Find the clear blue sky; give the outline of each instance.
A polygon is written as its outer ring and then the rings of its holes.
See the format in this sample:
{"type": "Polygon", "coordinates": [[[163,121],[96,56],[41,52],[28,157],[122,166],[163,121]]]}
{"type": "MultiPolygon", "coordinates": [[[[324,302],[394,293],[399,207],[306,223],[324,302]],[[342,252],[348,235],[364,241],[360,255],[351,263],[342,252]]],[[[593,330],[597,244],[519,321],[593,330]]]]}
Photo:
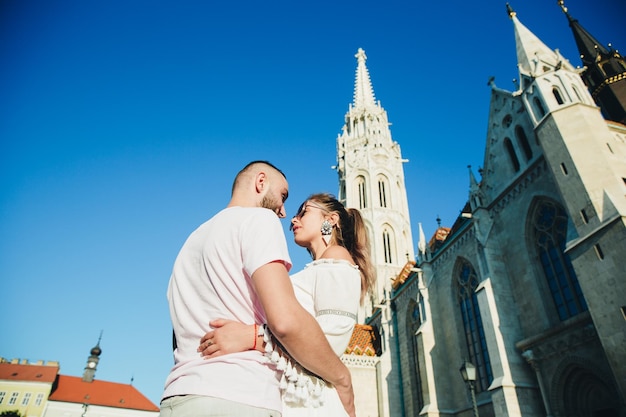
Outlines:
{"type": "MultiPolygon", "coordinates": [[[[486,80],[495,75],[498,87],[512,90],[517,73],[513,28],[502,0],[438,2],[381,1],[255,2],[3,0],[0,4],[0,266],[1,291],[0,357],[60,361],[62,374],[81,376],[88,355],[103,330],[101,359],[96,378],[128,384],[133,376],[135,386],[157,404],[172,360],[170,326],[165,293],[174,258],[189,233],[227,203],[234,174],[251,159],[268,159],[286,171],[292,189],[286,207],[291,214],[309,193],[321,191],[337,192],[336,144],[353,92],[357,48],[364,48],[376,97],[388,112],[392,133],[406,159],[405,172],[415,246],[419,221],[430,238],[440,215],[443,225],[451,225],[467,199],[469,166],[482,167],[490,93],[486,80]]],[[[520,20],[552,49],[558,48],[574,65],[580,65],[573,37],[556,0],[512,1],[520,20]]],[[[626,49],[623,0],[566,0],[571,14],[602,42],[626,49]]],[[[290,246],[296,270],[309,261],[304,250],[290,246]]]]}

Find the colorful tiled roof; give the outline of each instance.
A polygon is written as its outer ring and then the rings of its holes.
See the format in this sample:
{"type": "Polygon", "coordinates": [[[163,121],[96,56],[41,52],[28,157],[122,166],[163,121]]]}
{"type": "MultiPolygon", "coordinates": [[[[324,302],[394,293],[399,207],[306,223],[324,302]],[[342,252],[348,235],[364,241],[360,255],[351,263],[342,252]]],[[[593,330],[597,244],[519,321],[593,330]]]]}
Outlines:
{"type": "Polygon", "coordinates": [[[447,238],[451,231],[451,228],[445,227],[439,227],[435,232],[430,240],[428,244],[430,249],[432,253],[436,252],[443,244],[447,238]]]}
{"type": "Polygon", "coordinates": [[[159,408],[131,385],[97,380],[90,382],[85,382],[79,377],[59,375],[57,383],[48,400],[53,401],[76,403],[131,409],[149,411],[159,411],[159,408]]]}
{"type": "Polygon", "coordinates": [[[410,274],[412,268],[415,266],[416,262],[414,261],[407,261],[407,262],[396,278],[393,280],[392,285],[392,289],[396,289],[402,285],[406,280],[410,274]]]}
{"type": "Polygon", "coordinates": [[[59,370],[58,362],[56,362],[52,365],[38,365],[26,363],[27,364],[4,362],[0,362],[0,380],[13,381],[21,381],[40,382],[53,383],[59,370]]]}
{"type": "Polygon", "coordinates": [[[361,324],[356,324],[349,343],[344,353],[357,355],[374,356],[376,355],[376,350],[374,344],[376,336],[373,326],[361,324]]]}

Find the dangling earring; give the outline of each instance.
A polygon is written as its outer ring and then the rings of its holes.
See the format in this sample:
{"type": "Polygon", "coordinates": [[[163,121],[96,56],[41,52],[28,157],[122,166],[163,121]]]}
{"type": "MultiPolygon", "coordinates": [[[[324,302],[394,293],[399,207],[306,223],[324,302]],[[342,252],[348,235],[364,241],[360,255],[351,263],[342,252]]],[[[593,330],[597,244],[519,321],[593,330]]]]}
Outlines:
{"type": "Polygon", "coordinates": [[[321,229],[322,236],[327,245],[329,244],[331,238],[332,232],[332,225],[328,220],[324,220],[322,224],[321,229]]]}

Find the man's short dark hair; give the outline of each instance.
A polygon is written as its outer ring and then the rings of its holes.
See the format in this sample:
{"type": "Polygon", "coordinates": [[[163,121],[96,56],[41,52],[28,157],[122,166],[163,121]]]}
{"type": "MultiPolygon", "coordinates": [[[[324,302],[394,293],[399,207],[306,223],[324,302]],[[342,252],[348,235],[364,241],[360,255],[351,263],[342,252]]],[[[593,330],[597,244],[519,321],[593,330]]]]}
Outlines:
{"type": "Polygon", "coordinates": [[[278,172],[286,179],[286,175],[278,168],[273,164],[267,161],[263,160],[256,160],[249,163],[243,168],[241,169],[235,178],[234,182],[233,183],[231,193],[233,193],[235,189],[238,180],[241,176],[243,174],[253,166],[257,164],[262,164],[270,167],[278,172]]]}

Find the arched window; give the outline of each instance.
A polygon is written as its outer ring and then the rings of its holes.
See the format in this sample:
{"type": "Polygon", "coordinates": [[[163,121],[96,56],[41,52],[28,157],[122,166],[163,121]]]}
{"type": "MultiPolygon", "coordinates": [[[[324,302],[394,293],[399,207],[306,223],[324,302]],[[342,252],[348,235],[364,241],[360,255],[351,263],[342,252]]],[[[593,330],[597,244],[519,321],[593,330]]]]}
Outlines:
{"type": "Polygon", "coordinates": [[[385,177],[379,177],[378,181],[378,185],[379,199],[380,207],[384,207],[383,208],[387,207],[386,182],[387,182],[385,177]]]}
{"type": "Polygon", "coordinates": [[[468,358],[476,367],[477,374],[476,379],[477,389],[482,392],[488,388],[493,379],[493,374],[490,362],[482,320],[478,304],[477,296],[475,291],[479,283],[477,275],[472,265],[466,259],[460,259],[457,264],[456,268],[458,300],[462,317],[468,354],[468,358]]]}
{"type": "Polygon", "coordinates": [[[564,103],[563,99],[559,90],[557,87],[553,87],[552,91],[555,98],[558,104],[560,105],[564,103]]]}
{"type": "Polygon", "coordinates": [[[389,231],[386,227],[383,231],[383,243],[384,259],[384,263],[388,264],[392,264],[393,263],[392,254],[392,245],[391,236],[389,231]]]}
{"type": "Polygon", "coordinates": [[[359,209],[362,209],[368,207],[367,200],[366,182],[364,177],[359,175],[356,179],[357,191],[358,195],[359,209]]]}
{"type": "Polygon", "coordinates": [[[552,201],[544,200],[537,205],[533,216],[534,244],[557,311],[561,322],[588,309],[569,256],[565,252],[567,225],[568,220],[564,209],[552,201]]]}
{"type": "Polygon", "coordinates": [[[515,129],[515,133],[518,143],[523,150],[527,161],[532,158],[532,150],[530,146],[526,135],[524,130],[520,125],[516,125],[515,129]]]}
{"type": "Polygon", "coordinates": [[[544,108],[541,102],[538,97],[533,97],[533,103],[539,119],[543,118],[543,115],[544,117],[546,113],[544,108]]]}
{"type": "MultiPolygon", "coordinates": [[[[407,334],[409,338],[409,365],[410,369],[409,376],[411,380],[411,394],[414,411],[418,412],[423,408],[424,404],[421,380],[420,359],[420,355],[417,332],[422,323],[422,310],[421,305],[412,298],[408,305],[406,321],[407,330],[407,334]]],[[[418,300],[421,300],[421,296],[418,292],[418,300]]]]}
{"type": "Polygon", "coordinates": [[[579,102],[583,102],[583,101],[580,95],[576,86],[572,84],[572,88],[579,102]]]}
{"type": "Polygon", "coordinates": [[[520,164],[514,148],[510,139],[505,137],[504,141],[504,145],[509,157],[514,170],[514,172],[518,172],[520,169],[520,164]]]}

